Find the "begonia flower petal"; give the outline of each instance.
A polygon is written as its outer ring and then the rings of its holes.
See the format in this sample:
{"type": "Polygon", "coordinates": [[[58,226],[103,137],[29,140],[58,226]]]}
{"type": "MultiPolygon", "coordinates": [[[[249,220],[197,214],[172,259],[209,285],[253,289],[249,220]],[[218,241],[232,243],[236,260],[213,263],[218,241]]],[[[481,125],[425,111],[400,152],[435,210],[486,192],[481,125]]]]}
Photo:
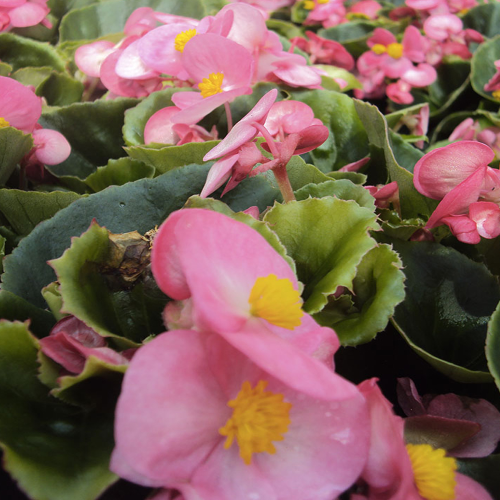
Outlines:
{"type": "Polygon", "coordinates": [[[434,150],[428,153],[417,162],[414,169],[414,184],[418,191],[428,197],[439,200],[466,179],[478,169],[487,165],[495,158],[494,152],[487,145],[474,141],[461,141],[434,150]]]}
{"type": "Polygon", "coordinates": [[[71,152],[71,146],[63,134],[55,130],[45,129],[38,129],[33,132],[33,140],[36,148],[35,155],[40,162],[46,165],[56,165],[66,160],[69,156],[71,152]]]}

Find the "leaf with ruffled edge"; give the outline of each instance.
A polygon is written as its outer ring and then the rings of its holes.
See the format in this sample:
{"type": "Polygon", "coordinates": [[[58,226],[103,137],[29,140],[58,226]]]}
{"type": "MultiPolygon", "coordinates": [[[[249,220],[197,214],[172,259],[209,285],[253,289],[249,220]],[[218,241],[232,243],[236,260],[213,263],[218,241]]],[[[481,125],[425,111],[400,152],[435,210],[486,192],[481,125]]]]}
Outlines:
{"type": "Polygon", "coordinates": [[[68,500],[93,500],[118,478],[109,471],[109,457],[114,445],[113,436],[113,412],[96,412],[90,413],[78,410],[49,397],[48,390],[37,378],[38,365],[37,361],[38,343],[30,333],[27,324],[0,320],[0,351],[2,355],[0,365],[0,395],[2,402],[0,409],[0,445],[4,450],[3,460],[4,466],[17,482],[20,488],[35,500],[68,500]]]}
{"type": "Polygon", "coordinates": [[[396,307],[405,298],[404,283],[405,276],[401,270],[402,263],[395,251],[388,245],[383,244],[372,249],[364,256],[358,267],[352,286],[352,306],[346,311],[339,311],[336,305],[337,301],[343,299],[343,294],[336,300],[332,300],[323,310],[314,316],[320,324],[334,328],[340,340],[343,345],[356,345],[368,342],[374,338],[377,333],[385,329],[396,307]]]}
{"type": "Polygon", "coordinates": [[[303,296],[305,301],[304,309],[311,314],[321,311],[328,301],[328,296],[334,294],[339,286],[352,289],[358,266],[364,255],[377,244],[368,234],[369,229],[379,229],[375,215],[371,210],[361,207],[355,202],[328,197],[319,199],[310,198],[305,200],[290,202],[285,205],[276,204],[266,214],[264,219],[271,227],[285,247],[288,254],[296,263],[298,279],[305,285],[303,296]]]}

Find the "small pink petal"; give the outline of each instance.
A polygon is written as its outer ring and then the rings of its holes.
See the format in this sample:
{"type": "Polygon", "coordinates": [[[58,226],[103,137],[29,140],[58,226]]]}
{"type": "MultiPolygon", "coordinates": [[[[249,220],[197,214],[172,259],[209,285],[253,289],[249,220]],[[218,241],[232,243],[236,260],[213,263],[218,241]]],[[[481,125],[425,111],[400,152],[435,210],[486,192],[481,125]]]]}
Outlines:
{"type": "Polygon", "coordinates": [[[153,114],[146,123],[144,131],[144,138],[145,144],[155,143],[166,144],[177,144],[179,138],[173,129],[174,124],[171,120],[172,116],[176,114],[180,109],[174,106],[170,106],[162,109],[153,114]]]}
{"type": "Polygon", "coordinates": [[[41,22],[47,15],[51,11],[46,7],[32,2],[28,2],[9,11],[10,23],[15,27],[26,27],[33,26],[41,22]]]}
{"type": "Polygon", "coordinates": [[[47,165],[55,165],[60,163],[67,159],[71,152],[71,146],[65,137],[58,131],[47,129],[38,129],[33,132],[33,140],[36,148],[35,155],[40,162],[47,165]]]}

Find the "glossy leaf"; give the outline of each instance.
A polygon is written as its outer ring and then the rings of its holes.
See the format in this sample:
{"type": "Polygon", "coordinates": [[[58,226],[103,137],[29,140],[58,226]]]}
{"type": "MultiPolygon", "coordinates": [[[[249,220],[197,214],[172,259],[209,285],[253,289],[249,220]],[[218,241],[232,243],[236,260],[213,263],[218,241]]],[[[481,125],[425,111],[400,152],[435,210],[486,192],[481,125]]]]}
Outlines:
{"type": "Polygon", "coordinates": [[[491,318],[491,319],[488,325],[488,331],[486,339],[486,356],[490,373],[493,375],[496,385],[500,391],[500,307],[497,307],[491,318]]]}
{"type": "Polygon", "coordinates": [[[481,381],[492,380],[487,370],[484,351],[487,325],[491,315],[500,299],[500,289],[496,280],[483,265],[472,261],[455,250],[435,243],[423,242],[407,242],[393,240],[394,249],[400,254],[403,261],[407,293],[405,301],[399,305],[394,316],[395,321],[410,345],[422,356],[436,368],[455,380],[466,381],[481,381]]]}
{"type": "Polygon", "coordinates": [[[485,92],[484,87],[497,71],[494,65],[495,61],[500,59],[500,35],[492,39],[486,41],[479,46],[473,57],[471,65],[471,82],[475,92],[481,96],[498,103],[500,101],[494,98],[491,92],[485,92]]]}
{"type": "Polygon", "coordinates": [[[82,180],[95,171],[97,167],[107,164],[108,160],[126,156],[123,148],[124,144],[121,131],[124,119],[124,111],[137,103],[136,99],[121,98],[113,100],[77,103],[61,108],[53,108],[42,114],[39,123],[45,128],[53,129],[62,133],[71,144],[71,153],[67,160],[57,165],[51,166],[49,170],[56,176],[73,176],[82,180]]]}

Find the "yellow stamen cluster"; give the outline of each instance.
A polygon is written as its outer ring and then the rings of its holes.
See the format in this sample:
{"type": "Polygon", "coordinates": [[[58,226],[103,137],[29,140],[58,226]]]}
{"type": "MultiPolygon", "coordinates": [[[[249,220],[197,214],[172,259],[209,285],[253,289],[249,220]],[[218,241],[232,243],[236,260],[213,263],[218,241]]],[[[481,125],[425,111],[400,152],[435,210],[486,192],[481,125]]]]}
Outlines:
{"type": "Polygon", "coordinates": [[[228,406],[234,410],[224,427],[219,429],[219,433],[227,438],[224,444],[224,449],[229,449],[236,438],[240,451],[240,456],[247,465],[251,464],[252,454],[263,452],[274,454],[276,450],[273,441],[282,441],[290,423],[289,412],[293,405],[283,401],[284,397],[282,393],[275,393],[265,390],[269,382],[260,380],[253,389],[249,381],[243,382],[242,387],[236,398],[228,402],[228,406]]]}
{"type": "Polygon", "coordinates": [[[0,117],[0,128],[5,128],[10,126],[10,124],[7,120],[2,117],[0,117]]]}
{"type": "Polygon", "coordinates": [[[204,78],[201,83],[198,84],[199,89],[201,90],[201,94],[203,98],[205,98],[222,92],[222,84],[224,76],[223,73],[217,72],[219,73],[211,73],[208,78],[204,78]]]}
{"type": "Polygon", "coordinates": [[[500,90],[496,90],[492,92],[492,95],[495,99],[500,100],[500,90]]]}
{"type": "Polygon", "coordinates": [[[403,54],[403,45],[399,43],[392,43],[387,46],[380,44],[375,44],[371,49],[375,54],[380,55],[386,53],[391,57],[395,59],[401,58],[403,54]]]}
{"type": "Polygon", "coordinates": [[[180,33],[175,37],[174,44],[176,50],[182,53],[187,42],[197,34],[196,30],[194,29],[190,29],[180,33]]]}
{"type": "Polygon", "coordinates": [[[303,313],[301,306],[302,305],[299,292],[293,286],[292,282],[288,279],[278,279],[276,275],[272,274],[265,277],[258,277],[251,291],[249,299],[250,309],[251,314],[266,320],[271,324],[291,330],[300,325],[303,313]]]}
{"type": "Polygon", "coordinates": [[[427,500],[451,500],[455,499],[456,476],[457,464],[455,459],[451,457],[446,457],[444,449],[435,449],[427,444],[416,445],[408,444],[406,448],[411,461],[415,483],[420,495],[427,500]]]}
{"type": "MultiPolygon", "coordinates": [[[[304,0],[304,4],[303,5],[304,9],[308,10],[312,10],[314,9],[316,5],[315,1],[311,0],[304,0]]],[[[317,4],[325,4],[329,3],[329,0],[316,0],[317,2],[317,4]]]]}

